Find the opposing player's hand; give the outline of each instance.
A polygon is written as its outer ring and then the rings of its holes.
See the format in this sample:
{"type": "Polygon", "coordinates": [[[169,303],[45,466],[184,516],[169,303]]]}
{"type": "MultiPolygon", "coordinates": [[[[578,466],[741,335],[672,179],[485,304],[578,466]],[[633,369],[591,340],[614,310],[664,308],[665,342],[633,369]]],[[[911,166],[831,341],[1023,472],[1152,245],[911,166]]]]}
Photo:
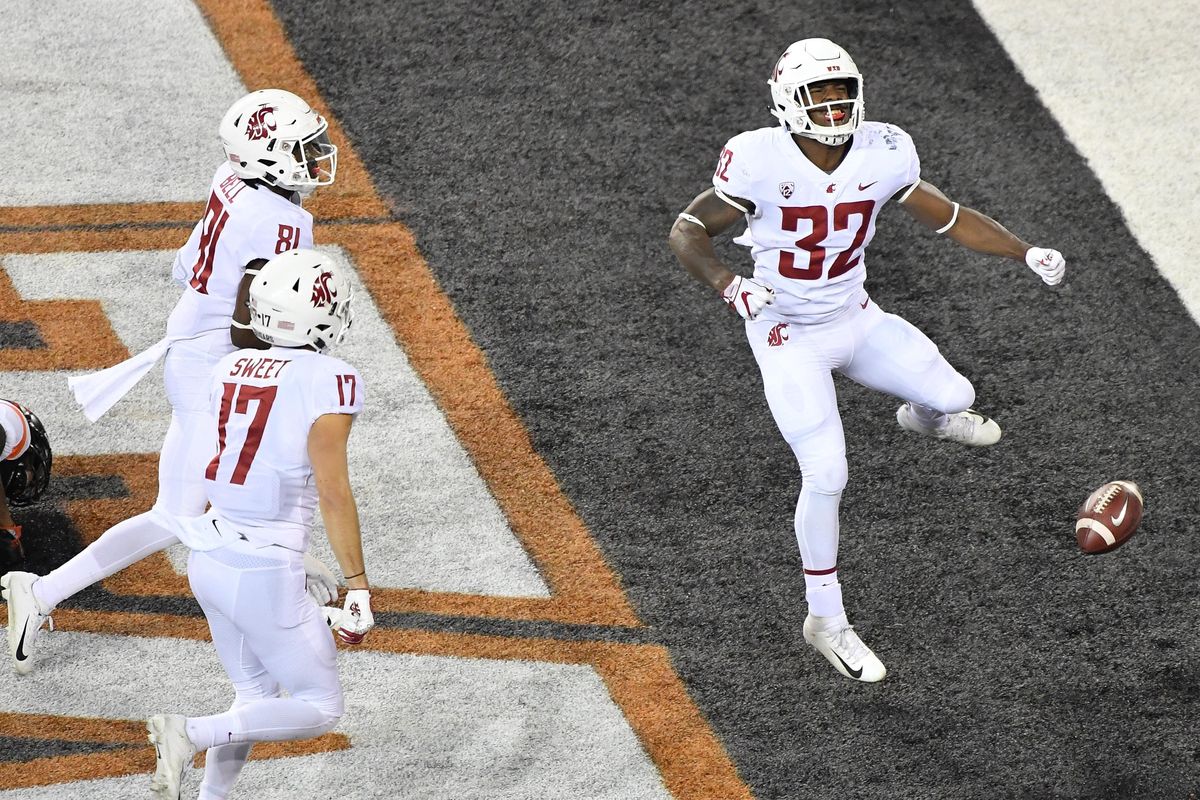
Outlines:
{"type": "Polygon", "coordinates": [[[336,601],[338,591],[337,580],[331,571],[318,559],[307,553],[304,556],[304,567],[306,575],[306,589],[309,594],[318,605],[323,606],[336,601]]]}
{"type": "Polygon", "coordinates": [[[773,304],[775,297],[774,289],[763,282],[750,278],[735,276],[722,293],[722,297],[728,305],[732,308],[743,318],[749,320],[755,320],[765,306],[773,304]]]}
{"type": "Polygon", "coordinates": [[[327,623],[340,639],[347,644],[354,645],[361,643],[366,634],[374,625],[373,615],[371,611],[369,589],[348,590],[343,609],[339,609],[327,606],[322,608],[327,623]]]}
{"type": "Polygon", "coordinates": [[[1065,260],[1059,252],[1052,249],[1033,247],[1028,250],[1025,256],[1026,263],[1047,285],[1054,286],[1061,282],[1065,273],[1065,260]]]}

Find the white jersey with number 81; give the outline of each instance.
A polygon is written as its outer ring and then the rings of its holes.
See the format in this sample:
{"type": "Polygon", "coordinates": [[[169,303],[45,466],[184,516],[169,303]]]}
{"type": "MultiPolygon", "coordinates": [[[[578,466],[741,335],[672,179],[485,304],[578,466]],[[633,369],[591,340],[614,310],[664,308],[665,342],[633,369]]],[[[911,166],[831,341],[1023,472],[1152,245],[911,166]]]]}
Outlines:
{"type": "Polygon", "coordinates": [[[832,173],[826,173],[811,162],[782,127],[765,128],[743,133],[729,140],[722,151],[712,183],[720,193],[752,202],[756,210],[747,216],[747,231],[734,241],[750,247],[755,266],[754,276],[775,288],[776,302],[764,310],[760,318],[812,323],[831,318],[864,296],[865,250],[875,233],[875,220],[883,205],[900,190],[920,180],[920,163],[912,140],[903,130],[884,123],[866,121],[854,135],[844,159],[832,173]]]}
{"type": "Polygon", "coordinates": [[[309,430],[316,419],[325,414],[358,414],[362,409],[365,390],[358,370],[340,359],[303,349],[274,347],[267,350],[239,350],[224,356],[213,371],[211,396],[216,454],[205,470],[206,487],[213,512],[251,540],[305,552],[318,499],[307,447],[309,430]]]}
{"type": "Polygon", "coordinates": [[[168,335],[189,336],[205,331],[228,328],[233,314],[237,291],[247,264],[258,259],[268,260],[288,250],[313,247],[313,219],[311,213],[265,186],[251,186],[235,175],[226,162],[216,169],[204,213],[184,245],[176,252],[172,277],[186,288],[168,320],[168,335]]]}

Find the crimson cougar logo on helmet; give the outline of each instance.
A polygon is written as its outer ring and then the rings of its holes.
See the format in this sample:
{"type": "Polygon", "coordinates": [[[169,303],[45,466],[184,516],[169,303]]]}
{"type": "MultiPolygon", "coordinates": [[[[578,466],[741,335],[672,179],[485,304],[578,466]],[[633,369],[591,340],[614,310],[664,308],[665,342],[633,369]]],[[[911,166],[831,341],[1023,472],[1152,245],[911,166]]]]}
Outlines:
{"type": "Polygon", "coordinates": [[[314,308],[321,308],[330,304],[337,295],[337,291],[330,288],[329,283],[333,278],[332,272],[328,271],[323,271],[318,276],[313,285],[313,291],[311,301],[314,308]]]}
{"type": "Polygon", "coordinates": [[[266,138],[277,129],[273,108],[269,106],[263,106],[249,116],[246,126],[246,139],[253,141],[266,138]]]}

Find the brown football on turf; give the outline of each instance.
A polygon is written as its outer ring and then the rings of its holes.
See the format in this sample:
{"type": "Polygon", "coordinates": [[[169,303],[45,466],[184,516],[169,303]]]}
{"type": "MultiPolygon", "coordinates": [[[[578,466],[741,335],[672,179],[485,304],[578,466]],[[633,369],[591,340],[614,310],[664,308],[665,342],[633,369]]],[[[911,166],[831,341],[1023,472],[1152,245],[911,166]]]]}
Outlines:
{"type": "Polygon", "coordinates": [[[1143,514],[1144,506],[1142,494],[1138,486],[1130,481],[1111,481],[1095,489],[1079,509],[1076,525],[1076,539],[1080,549],[1089,554],[1098,554],[1112,551],[1126,542],[1138,528],[1143,514]]]}

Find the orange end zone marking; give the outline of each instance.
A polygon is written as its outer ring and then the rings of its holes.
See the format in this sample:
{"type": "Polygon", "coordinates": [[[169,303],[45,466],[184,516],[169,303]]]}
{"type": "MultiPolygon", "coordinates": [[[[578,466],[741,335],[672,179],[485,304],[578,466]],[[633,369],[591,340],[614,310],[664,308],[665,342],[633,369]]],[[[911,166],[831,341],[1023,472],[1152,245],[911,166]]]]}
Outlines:
{"type": "MultiPolygon", "coordinates": [[[[14,789],[154,772],[155,754],[147,739],[146,724],[144,720],[122,720],[13,713],[0,713],[0,736],[121,746],[99,752],[51,757],[19,762],[0,762],[0,789],[14,789]]],[[[283,742],[262,742],[254,745],[250,758],[256,760],[301,756],[350,749],[350,739],[342,734],[330,733],[311,739],[283,742]]],[[[204,766],[205,758],[202,752],[195,761],[197,767],[204,766]]]]}
{"type": "Polygon", "coordinates": [[[18,295],[0,257],[0,320],[7,322],[32,322],[44,343],[45,348],[25,349],[0,349],[0,371],[22,371],[84,369],[99,369],[128,357],[128,350],[116,335],[99,302],[92,300],[48,300],[26,301],[18,295]],[[88,330],[88,336],[80,337],[79,330],[88,330]]]}

